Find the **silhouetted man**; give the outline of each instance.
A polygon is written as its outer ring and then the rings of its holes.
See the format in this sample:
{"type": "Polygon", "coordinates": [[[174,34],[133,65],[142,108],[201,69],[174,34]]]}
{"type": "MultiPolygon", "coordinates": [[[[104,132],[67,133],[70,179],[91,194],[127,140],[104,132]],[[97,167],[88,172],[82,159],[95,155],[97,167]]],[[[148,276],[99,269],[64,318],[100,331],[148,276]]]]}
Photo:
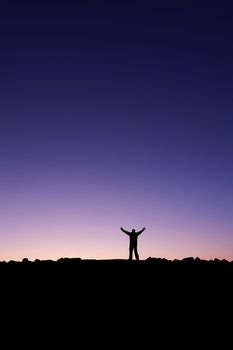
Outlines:
{"type": "Polygon", "coordinates": [[[138,259],[139,261],[139,255],[137,249],[137,238],[145,229],[144,227],[141,231],[135,232],[135,228],[134,230],[133,228],[131,232],[129,232],[125,230],[121,227],[121,230],[125,233],[130,237],[129,254],[129,260],[132,260],[133,254],[133,250],[137,261],[138,259]]]}

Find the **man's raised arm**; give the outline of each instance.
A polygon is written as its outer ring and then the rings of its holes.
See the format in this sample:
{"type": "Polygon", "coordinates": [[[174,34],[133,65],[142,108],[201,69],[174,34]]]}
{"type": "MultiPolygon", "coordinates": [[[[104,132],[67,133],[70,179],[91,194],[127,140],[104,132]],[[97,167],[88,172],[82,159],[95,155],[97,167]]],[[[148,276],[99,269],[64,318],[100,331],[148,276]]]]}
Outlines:
{"type": "Polygon", "coordinates": [[[145,226],[143,229],[137,232],[137,235],[139,235],[145,230],[145,226]]]}
{"type": "Polygon", "coordinates": [[[129,235],[131,233],[125,230],[121,227],[120,229],[126,234],[129,235]]]}

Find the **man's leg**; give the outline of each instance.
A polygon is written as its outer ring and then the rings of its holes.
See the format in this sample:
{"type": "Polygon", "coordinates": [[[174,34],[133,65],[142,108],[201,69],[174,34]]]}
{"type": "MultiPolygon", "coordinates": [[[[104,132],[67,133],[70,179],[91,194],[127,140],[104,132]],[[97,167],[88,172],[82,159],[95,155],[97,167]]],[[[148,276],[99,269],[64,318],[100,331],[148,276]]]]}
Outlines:
{"type": "Polygon", "coordinates": [[[137,260],[139,260],[139,255],[137,249],[137,247],[134,247],[134,251],[136,259],[137,260]]]}
{"type": "Polygon", "coordinates": [[[132,260],[133,253],[133,249],[130,245],[129,250],[129,260],[132,260]]]}

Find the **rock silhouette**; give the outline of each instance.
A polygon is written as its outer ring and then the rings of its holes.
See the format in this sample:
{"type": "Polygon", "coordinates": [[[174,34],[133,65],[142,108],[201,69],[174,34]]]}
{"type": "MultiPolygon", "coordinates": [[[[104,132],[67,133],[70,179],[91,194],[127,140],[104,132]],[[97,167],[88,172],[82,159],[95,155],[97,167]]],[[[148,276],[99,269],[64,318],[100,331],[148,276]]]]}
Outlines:
{"type": "MultiPolygon", "coordinates": [[[[160,334],[171,334],[183,331],[191,337],[194,331],[195,339],[203,341],[203,337],[200,332],[200,328],[206,330],[212,319],[217,321],[219,331],[219,320],[224,320],[223,314],[230,310],[233,291],[232,285],[233,277],[233,262],[217,259],[209,261],[193,258],[172,261],[160,258],[149,257],[145,260],[136,261],[120,260],[89,260],[62,258],[56,261],[50,260],[38,260],[32,261],[25,259],[21,262],[14,261],[6,262],[0,262],[1,300],[5,304],[8,314],[10,309],[20,315],[25,315],[25,310],[30,309],[27,313],[27,322],[35,319],[41,314],[39,323],[44,326],[47,321],[49,331],[52,323],[58,322],[61,332],[70,327],[81,329],[88,328],[88,334],[95,331],[99,334],[104,331],[114,334],[119,331],[119,321],[121,328],[120,333],[127,337],[129,319],[134,328],[138,326],[139,320],[144,326],[144,336],[153,335],[148,341],[152,341],[155,333],[157,341],[160,334]]],[[[176,338],[176,344],[180,343],[180,339],[176,338]]]]}

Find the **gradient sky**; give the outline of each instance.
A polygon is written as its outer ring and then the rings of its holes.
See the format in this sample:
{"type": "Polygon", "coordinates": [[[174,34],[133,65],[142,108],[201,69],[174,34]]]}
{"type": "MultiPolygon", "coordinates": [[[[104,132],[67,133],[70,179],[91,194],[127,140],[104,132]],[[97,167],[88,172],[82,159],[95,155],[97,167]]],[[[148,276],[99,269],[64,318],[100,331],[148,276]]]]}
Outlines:
{"type": "Polygon", "coordinates": [[[192,256],[206,259],[215,258],[233,260],[233,164],[232,159],[233,143],[233,9],[230,1],[146,1],[109,0],[19,1],[2,1],[0,12],[0,260],[42,259],[66,257],[97,258],[128,258],[128,237],[119,230],[122,225],[126,230],[147,228],[139,239],[139,254],[142,259],[152,256],[172,259],[192,256]]]}

